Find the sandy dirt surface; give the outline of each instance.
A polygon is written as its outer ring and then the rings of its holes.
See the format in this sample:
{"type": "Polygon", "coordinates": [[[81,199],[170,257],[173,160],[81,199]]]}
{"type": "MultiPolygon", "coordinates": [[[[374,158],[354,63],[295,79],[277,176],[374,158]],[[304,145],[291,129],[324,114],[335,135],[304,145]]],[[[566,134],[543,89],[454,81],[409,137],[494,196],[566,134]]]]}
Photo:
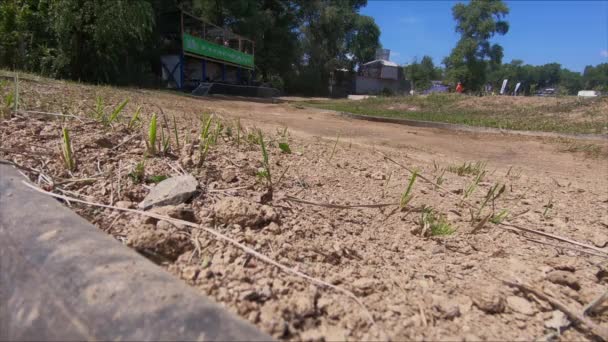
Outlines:
{"type": "MultiPolygon", "coordinates": [[[[595,340],[589,327],[567,323],[562,312],[542,298],[505,284],[503,280],[531,285],[577,312],[608,288],[608,164],[604,154],[590,158],[581,153],[563,152],[563,142],[519,136],[460,133],[346,119],[330,112],[296,108],[297,104],[272,104],[178,96],[163,92],[104,88],[55,82],[23,85],[23,108],[79,115],[82,120],[69,119],[62,123],[70,129],[77,169],[67,173],[58,152],[62,122],[50,116],[25,113],[0,123],[0,158],[17,163],[42,188],[120,207],[134,207],[154,187],[153,176],[173,176],[184,171],[197,177],[201,191],[187,203],[150,210],[214,229],[268,256],[287,267],[328,282],[354,294],[360,303],[339,291],[319,286],[260,261],[227,242],[220,242],[202,230],[160,220],[72,203],[73,209],[124,244],[130,246],[234,312],[280,340],[531,340],[550,335],[563,340],[595,340]],[[174,140],[168,153],[145,158],[144,183],[137,183],[132,175],[147,149],[142,137],[152,112],[164,113],[171,131],[175,114],[181,145],[178,149],[174,140]],[[199,136],[201,131],[199,117],[202,112],[220,115],[223,129],[200,167],[199,136]],[[112,106],[129,97],[123,120],[108,127],[85,116],[94,108],[96,95],[112,106]],[[264,131],[274,185],[270,199],[267,184],[259,177],[263,162],[255,127],[264,131]],[[580,246],[484,220],[505,210],[508,216],[501,222],[569,238],[586,245],[580,246]],[[382,153],[431,181],[418,177],[403,208],[398,205],[412,175],[407,170],[385,158],[382,153]],[[127,130],[128,118],[141,105],[143,128],[127,130]],[[495,200],[485,201],[492,188],[505,189],[495,200]],[[379,208],[338,208],[334,207],[387,203],[379,208]],[[282,152],[278,143],[289,143],[292,154],[282,152]],[[236,118],[241,118],[242,131],[237,134],[236,118]],[[465,160],[474,165],[463,172],[465,160]]],[[[608,302],[589,316],[599,328],[608,326],[608,302]]]]}

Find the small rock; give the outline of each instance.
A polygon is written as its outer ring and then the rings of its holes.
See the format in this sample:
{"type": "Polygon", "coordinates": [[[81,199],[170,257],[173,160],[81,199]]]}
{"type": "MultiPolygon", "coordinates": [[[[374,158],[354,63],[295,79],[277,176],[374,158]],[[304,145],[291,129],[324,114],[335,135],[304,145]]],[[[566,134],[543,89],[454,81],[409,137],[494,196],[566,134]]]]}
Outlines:
{"type": "Polygon", "coordinates": [[[567,317],[562,311],[556,310],[552,312],[552,317],[544,323],[545,327],[551,329],[555,329],[556,331],[561,332],[563,328],[569,327],[570,323],[570,322],[567,317]]]}
{"type": "Polygon", "coordinates": [[[567,286],[575,290],[580,290],[580,285],[577,278],[573,273],[565,271],[557,270],[559,271],[554,271],[547,274],[547,280],[560,285],[567,286]]]}
{"type": "MultiPolygon", "coordinates": [[[[608,234],[598,234],[592,238],[592,242],[595,246],[599,248],[603,248],[608,246],[608,234]]],[[[606,226],[608,227],[608,223],[606,226]]]]}
{"type": "Polygon", "coordinates": [[[135,207],[135,205],[133,202],[127,201],[119,201],[114,204],[114,205],[119,208],[127,209],[131,209],[135,207]]]}
{"type": "Polygon", "coordinates": [[[272,207],[251,202],[238,198],[228,197],[230,198],[225,198],[218,202],[212,207],[215,214],[215,218],[221,223],[228,224],[238,224],[244,227],[258,227],[270,222],[274,222],[278,220],[278,215],[272,207]]]}
{"type": "Polygon", "coordinates": [[[164,180],[152,188],[150,192],[139,205],[139,208],[146,210],[155,207],[180,204],[188,200],[197,192],[198,182],[192,175],[181,175],[183,176],[172,177],[164,180]]]}
{"type": "Polygon", "coordinates": [[[507,296],[506,300],[508,307],[515,312],[517,312],[526,315],[533,315],[535,312],[533,305],[529,301],[524,298],[517,296],[507,296]]]}
{"type": "Polygon", "coordinates": [[[484,286],[482,288],[481,286],[475,290],[471,292],[471,297],[473,304],[481,310],[487,313],[491,314],[495,314],[504,312],[505,308],[505,298],[496,288],[484,286]]]}
{"type": "Polygon", "coordinates": [[[371,173],[371,178],[377,180],[384,180],[386,179],[386,175],[383,173],[379,171],[372,174],[371,173]]]}
{"type": "Polygon", "coordinates": [[[308,330],[304,332],[300,333],[300,340],[303,341],[324,341],[324,335],[319,330],[315,329],[311,330],[308,330]]]}
{"type": "Polygon", "coordinates": [[[237,181],[237,177],[236,172],[232,169],[224,169],[221,174],[221,177],[223,181],[227,183],[231,183],[237,181]]]}
{"type": "Polygon", "coordinates": [[[361,295],[367,295],[373,292],[374,288],[378,283],[375,279],[371,278],[360,278],[351,283],[353,287],[355,293],[361,295]]]}
{"type": "Polygon", "coordinates": [[[314,296],[303,294],[297,294],[291,301],[290,309],[299,317],[306,317],[314,314],[315,310],[314,301],[314,296]]]}
{"type": "Polygon", "coordinates": [[[187,266],[189,267],[185,267],[182,271],[182,278],[186,280],[196,280],[200,271],[198,268],[199,267],[187,266]]]}
{"type": "Polygon", "coordinates": [[[277,223],[273,222],[271,222],[265,229],[265,230],[270,232],[276,235],[281,233],[281,229],[279,225],[277,223]]]}

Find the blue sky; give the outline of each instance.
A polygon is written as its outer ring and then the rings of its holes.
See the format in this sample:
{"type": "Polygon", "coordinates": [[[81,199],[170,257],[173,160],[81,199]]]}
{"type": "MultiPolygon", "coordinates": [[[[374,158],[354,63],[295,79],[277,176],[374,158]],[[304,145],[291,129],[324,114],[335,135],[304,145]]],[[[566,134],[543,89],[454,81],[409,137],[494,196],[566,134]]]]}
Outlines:
{"type": "MultiPolygon", "coordinates": [[[[503,46],[505,55],[502,63],[507,63],[514,59],[521,59],[528,64],[539,65],[547,63],[556,62],[573,71],[582,72],[585,66],[608,62],[608,0],[602,1],[506,1],[511,11],[506,20],[510,23],[510,31],[504,36],[496,37],[492,40],[503,46]]],[[[367,6],[361,10],[361,14],[372,16],[381,29],[381,42],[383,47],[391,50],[391,60],[401,64],[410,62],[417,57],[419,61],[424,55],[431,55],[436,65],[454,48],[459,36],[455,32],[455,23],[451,14],[451,8],[458,1],[391,1],[369,0],[367,6]]]]}

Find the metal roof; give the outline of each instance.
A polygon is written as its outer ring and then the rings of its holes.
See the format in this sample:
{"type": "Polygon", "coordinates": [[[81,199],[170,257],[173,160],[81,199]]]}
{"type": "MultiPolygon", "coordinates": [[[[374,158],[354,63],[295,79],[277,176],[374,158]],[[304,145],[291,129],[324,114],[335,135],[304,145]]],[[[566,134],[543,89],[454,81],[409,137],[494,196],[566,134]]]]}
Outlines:
{"type": "Polygon", "coordinates": [[[374,60],[363,64],[365,66],[378,63],[382,64],[384,66],[398,67],[398,64],[395,63],[387,60],[383,60],[379,59],[378,60],[374,60]]]}

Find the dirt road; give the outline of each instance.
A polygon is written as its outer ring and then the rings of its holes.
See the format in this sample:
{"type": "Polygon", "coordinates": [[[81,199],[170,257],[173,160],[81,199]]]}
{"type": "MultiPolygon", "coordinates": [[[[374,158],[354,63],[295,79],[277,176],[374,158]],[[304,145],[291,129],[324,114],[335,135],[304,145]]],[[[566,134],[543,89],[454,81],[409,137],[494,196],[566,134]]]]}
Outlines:
{"type": "Polygon", "coordinates": [[[199,102],[207,108],[233,118],[239,117],[251,124],[263,127],[288,127],[291,132],[304,136],[317,136],[334,140],[338,134],[342,142],[405,149],[412,155],[423,161],[439,160],[456,162],[485,160],[492,166],[498,168],[518,167],[535,174],[545,173],[554,177],[573,177],[582,181],[605,182],[608,178],[608,163],[605,152],[608,148],[608,140],[588,142],[581,140],[580,144],[591,143],[602,146],[604,153],[598,158],[587,158],[582,154],[567,153],[563,151],[569,144],[557,139],[498,134],[459,132],[441,129],[413,127],[395,124],[362,121],[341,116],[334,112],[311,108],[302,108],[292,103],[274,104],[218,99],[191,99],[199,102]]]}

